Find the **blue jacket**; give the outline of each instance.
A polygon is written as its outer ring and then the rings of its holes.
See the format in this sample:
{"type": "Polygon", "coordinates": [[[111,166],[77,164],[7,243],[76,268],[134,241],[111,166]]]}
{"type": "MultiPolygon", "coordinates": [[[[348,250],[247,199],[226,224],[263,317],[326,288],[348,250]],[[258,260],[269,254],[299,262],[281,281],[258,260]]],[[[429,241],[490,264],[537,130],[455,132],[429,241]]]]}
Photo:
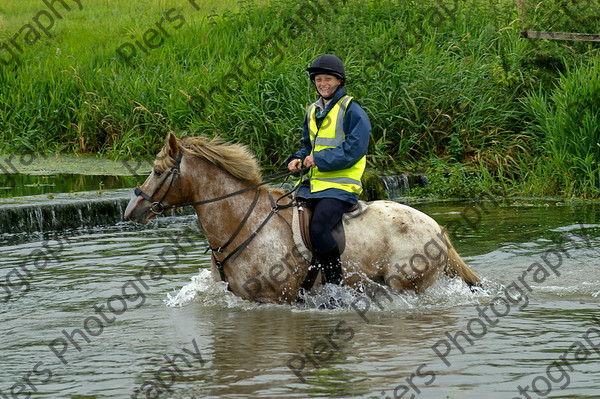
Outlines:
{"type": "MultiPolygon", "coordinates": [[[[344,142],[335,148],[324,149],[314,154],[315,163],[321,171],[333,171],[347,169],[367,154],[371,129],[370,121],[366,113],[357,101],[352,100],[347,109],[343,123],[345,138],[344,142]]],[[[299,187],[297,196],[303,198],[336,198],[354,204],[358,202],[359,194],[334,188],[312,193],[307,179],[299,187]]],[[[311,153],[312,147],[309,134],[308,121],[306,116],[303,125],[303,135],[300,149],[286,160],[285,165],[294,159],[303,159],[311,153]]],[[[325,109],[321,111],[322,101],[320,96],[316,103],[317,107],[316,117],[317,127],[320,127],[329,111],[346,92],[344,88],[340,87],[325,109]]]]}

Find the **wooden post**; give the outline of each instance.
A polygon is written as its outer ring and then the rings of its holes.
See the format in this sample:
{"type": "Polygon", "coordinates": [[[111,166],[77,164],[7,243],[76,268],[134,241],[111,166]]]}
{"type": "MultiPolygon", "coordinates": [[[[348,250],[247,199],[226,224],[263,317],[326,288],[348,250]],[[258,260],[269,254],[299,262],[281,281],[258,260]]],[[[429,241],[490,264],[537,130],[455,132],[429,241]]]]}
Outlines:
{"type": "Polygon", "coordinates": [[[521,31],[521,37],[528,39],[560,40],[583,41],[596,42],[600,42],[600,34],[575,33],[563,32],[555,32],[533,31],[521,31]]]}

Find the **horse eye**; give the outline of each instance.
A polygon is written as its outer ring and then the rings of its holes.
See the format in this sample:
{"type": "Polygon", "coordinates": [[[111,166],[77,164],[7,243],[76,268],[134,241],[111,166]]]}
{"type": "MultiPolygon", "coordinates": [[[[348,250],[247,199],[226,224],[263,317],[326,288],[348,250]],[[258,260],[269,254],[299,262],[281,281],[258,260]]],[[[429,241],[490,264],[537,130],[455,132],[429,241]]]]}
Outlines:
{"type": "Polygon", "coordinates": [[[163,172],[155,170],[153,171],[156,176],[159,177],[161,176],[163,172]]]}

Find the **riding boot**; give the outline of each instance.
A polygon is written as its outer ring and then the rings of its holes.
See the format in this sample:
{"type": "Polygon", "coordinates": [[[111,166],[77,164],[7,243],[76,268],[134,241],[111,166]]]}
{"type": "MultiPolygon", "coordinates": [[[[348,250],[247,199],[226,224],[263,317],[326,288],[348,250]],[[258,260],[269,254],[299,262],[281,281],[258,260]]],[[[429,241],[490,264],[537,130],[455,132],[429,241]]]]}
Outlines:
{"type": "Polygon", "coordinates": [[[303,297],[307,292],[311,290],[320,270],[325,276],[326,282],[337,285],[341,285],[343,279],[342,276],[341,261],[338,247],[336,245],[333,249],[324,253],[316,253],[312,259],[308,269],[307,275],[304,281],[299,288],[297,298],[297,302],[303,302],[303,297]]]}
{"type": "Polygon", "coordinates": [[[325,276],[326,282],[337,285],[341,285],[343,279],[340,255],[339,250],[337,244],[332,250],[322,253],[317,253],[317,261],[323,272],[325,276]]]}
{"type": "Polygon", "coordinates": [[[307,275],[304,281],[301,285],[301,289],[303,289],[306,291],[310,291],[310,290],[314,284],[319,272],[319,266],[317,262],[316,258],[313,257],[309,266],[308,269],[307,275]]]}

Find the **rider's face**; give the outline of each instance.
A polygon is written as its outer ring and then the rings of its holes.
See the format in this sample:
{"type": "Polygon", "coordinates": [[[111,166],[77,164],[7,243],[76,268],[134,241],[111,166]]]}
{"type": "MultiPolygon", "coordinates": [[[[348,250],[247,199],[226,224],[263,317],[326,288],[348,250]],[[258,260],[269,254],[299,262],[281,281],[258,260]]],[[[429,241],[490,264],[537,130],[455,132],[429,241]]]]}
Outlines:
{"type": "Polygon", "coordinates": [[[342,83],[342,80],[332,75],[320,74],[315,76],[314,82],[316,87],[319,94],[325,98],[329,98],[333,96],[335,92],[342,83]]]}

